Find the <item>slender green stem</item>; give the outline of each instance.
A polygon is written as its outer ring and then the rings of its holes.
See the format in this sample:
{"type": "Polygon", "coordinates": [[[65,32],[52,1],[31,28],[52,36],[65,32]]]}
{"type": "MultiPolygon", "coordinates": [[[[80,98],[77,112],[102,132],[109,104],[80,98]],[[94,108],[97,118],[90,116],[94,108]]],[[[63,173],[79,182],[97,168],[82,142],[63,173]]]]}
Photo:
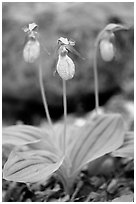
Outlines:
{"type": "Polygon", "coordinates": [[[98,54],[97,50],[98,52],[98,47],[97,43],[96,43],[94,55],[93,65],[94,75],[94,87],[95,91],[94,89],[95,93],[95,108],[97,113],[98,113],[99,105],[99,101],[98,86],[98,77],[97,62],[97,52],[98,54]]]}
{"type": "Polygon", "coordinates": [[[47,101],[45,94],[43,82],[42,74],[42,70],[41,63],[39,63],[39,77],[40,87],[42,98],[45,111],[48,122],[52,130],[53,128],[53,126],[51,118],[49,113],[47,101]]]}
{"type": "Polygon", "coordinates": [[[65,142],[66,138],[66,133],[67,119],[67,105],[66,92],[66,80],[63,80],[63,99],[64,113],[64,138],[63,136],[64,140],[63,142],[64,144],[64,154],[65,152],[65,147],[67,146],[65,144],[66,140],[65,142]]]}
{"type": "Polygon", "coordinates": [[[94,56],[93,62],[94,78],[94,87],[95,91],[94,89],[95,93],[95,105],[96,113],[98,113],[99,105],[99,91],[98,76],[97,61],[98,53],[99,43],[101,39],[105,32],[105,29],[103,29],[98,35],[96,39],[95,45],[94,56]]]}

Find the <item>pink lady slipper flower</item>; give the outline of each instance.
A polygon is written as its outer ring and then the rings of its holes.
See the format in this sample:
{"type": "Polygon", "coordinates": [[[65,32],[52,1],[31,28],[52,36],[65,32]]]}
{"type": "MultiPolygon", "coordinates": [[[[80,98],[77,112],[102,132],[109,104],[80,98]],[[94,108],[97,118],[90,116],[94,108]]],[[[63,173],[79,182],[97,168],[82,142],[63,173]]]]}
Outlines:
{"type": "Polygon", "coordinates": [[[119,24],[110,24],[106,26],[104,30],[103,29],[99,36],[100,37],[99,41],[100,40],[99,44],[100,52],[101,56],[103,60],[108,62],[113,60],[115,56],[116,52],[116,49],[114,45],[115,38],[115,34],[114,33],[119,30],[126,30],[128,29],[124,26],[119,24]]]}
{"type": "Polygon", "coordinates": [[[62,45],[59,49],[59,56],[57,65],[57,69],[56,67],[58,73],[62,79],[67,80],[68,80],[74,77],[75,71],[75,67],[74,63],[71,58],[67,55],[68,52],[65,46],[66,45],[62,45]]]}
{"type": "Polygon", "coordinates": [[[25,40],[25,44],[23,52],[23,56],[25,61],[29,63],[31,63],[35,62],[35,60],[39,57],[40,53],[40,44],[38,39],[39,35],[38,37],[38,32],[36,30],[38,26],[34,23],[33,23],[23,28],[24,31],[27,35],[25,40]]]}
{"type": "Polygon", "coordinates": [[[116,35],[115,36],[116,31],[123,30],[127,30],[129,29],[125,26],[119,24],[115,24],[111,23],[112,24],[108,24],[103,30],[101,30],[96,39],[94,47],[94,53],[93,64],[94,80],[95,98],[95,105],[96,111],[98,114],[99,106],[99,96],[98,91],[99,87],[98,80],[98,72],[97,68],[98,64],[98,54],[100,54],[103,61],[109,62],[114,59],[115,56],[116,58],[116,49],[115,45],[116,35]]]}
{"type": "Polygon", "coordinates": [[[56,68],[58,73],[62,79],[67,80],[73,78],[75,73],[75,66],[73,61],[68,55],[69,50],[72,53],[76,55],[82,59],[83,59],[79,52],[75,50],[73,46],[75,45],[75,41],[71,40],[69,40],[66,38],[60,37],[58,40],[58,56],[59,54],[58,59],[57,68],[56,68]]]}
{"type": "Polygon", "coordinates": [[[113,43],[108,40],[105,39],[101,41],[99,47],[100,45],[100,51],[102,59],[107,62],[110,61],[112,61],[115,55],[115,49],[113,43]]]}
{"type": "Polygon", "coordinates": [[[101,57],[104,61],[108,62],[113,60],[115,56],[115,52],[116,52],[114,44],[115,38],[115,37],[114,33],[108,30],[107,32],[107,30],[103,33],[102,38],[99,43],[99,46],[101,57]]]}

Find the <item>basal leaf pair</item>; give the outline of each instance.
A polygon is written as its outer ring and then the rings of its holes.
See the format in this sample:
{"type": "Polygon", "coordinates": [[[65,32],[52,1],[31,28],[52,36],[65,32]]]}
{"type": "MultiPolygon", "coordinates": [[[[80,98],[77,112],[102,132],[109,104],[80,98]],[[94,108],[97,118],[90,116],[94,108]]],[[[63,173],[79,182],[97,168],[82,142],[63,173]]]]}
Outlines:
{"type": "MultiPolygon", "coordinates": [[[[114,156],[118,155],[123,149],[124,142],[125,142],[125,149],[128,143],[132,143],[133,137],[132,132],[130,141],[127,133],[126,135],[122,117],[118,114],[103,114],[95,116],[95,118],[89,121],[82,127],[78,127],[75,125],[68,125],[66,134],[66,138],[65,155],[63,153],[63,125],[59,124],[54,126],[54,133],[46,130],[30,126],[24,125],[20,125],[8,127],[3,129],[3,144],[9,143],[17,145],[10,154],[8,159],[4,167],[3,173],[3,177],[7,180],[19,182],[29,183],[33,183],[37,182],[44,183],[45,180],[55,172],[58,177],[61,181],[64,187],[67,194],[70,194],[73,184],[78,174],[84,165],[108,153],[114,152],[114,156]],[[127,136],[127,139],[124,138],[127,136]]],[[[133,149],[131,145],[131,150],[133,149]]]]}

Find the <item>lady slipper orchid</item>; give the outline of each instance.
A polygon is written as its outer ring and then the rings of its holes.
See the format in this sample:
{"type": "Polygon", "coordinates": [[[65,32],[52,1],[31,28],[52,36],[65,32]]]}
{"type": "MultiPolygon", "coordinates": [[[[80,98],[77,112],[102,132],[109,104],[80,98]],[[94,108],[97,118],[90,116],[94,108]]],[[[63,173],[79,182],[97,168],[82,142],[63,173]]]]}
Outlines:
{"type": "Polygon", "coordinates": [[[97,60],[98,54],[99,49],[100,51],[100,53],[103,60],[108,62],[109,61],[113,60],[113,59],[115,55],[115,49],[112,42],[113,41],[115,40],[115,32],[121,30],[127,30],[129,29],[125,26],[118,24],[110,23],[112,24],[108,24],[103,30],[101,30],[96,39],[95,44],[93,64],[94,76],[94,80],[95,102],[95,106],[96,112],[98,112],[99,106],[99,96],[98,91],[99,87],[98,80],[97,60]]]}
{"type": "Polygon", "coordinates": [[[58,40],[58,56],[57,71],[61,78],[65,80],[68,80],[74,77],[75,71],[75,66],[73,60],[68,56],[68,52],[70,52],[76,55],[82,59],[84,59],[80,54],[73,46],[75,45],[75,41],[71,40],[69,40],[66,38],[60,37],[58,40]]]}
{"type": "Polygon", "coordinates": [[[71,58],[67,55],[68,51],[66,50],[65,46],[62,45],[59,49],[59,56],[57,65],[57,69],[56,67],[58,73],[62,79],[67,80],[72,79],[74,77],[75,71],[75,67],[74,63],[71,58]]]}
{"type": "Polygon", "coordinates": [[[35,62],[35,60],[39,57],[40,53],[40,44],[38,40],[32,40],[32,39],[28,41],[25,46],[23,52],[23,56],[25,61],[29,63],[31,63],[35,62]]]}
{"type": "Polygon", "coordinates": [[[105,39],[101,41],[99,46],[100,48],[100,50],[101,56],[103,60],[108,62],[113,60],[113,59],[115,55],[114,47],[112,43],[108,40],[105,39]]]}
{"type": "MultiPolygon", "coordinates": [[[[42,44],[40,38],[39,32],[37,31],[38,25],[34,23],[31,23],[24,27],[23,26],[23,31],[27,34],[25,40],[25,44],[23,52],[23,56],[25,61],[29,63],[34,63],[40,56],[40,48],[42,45],[43,50],[47,52],[48,56],[49,54],[49,53],[42,44]]],[[[46,115],[48,122],[50,125],[51,129],[53,129],[52,125],[52,121],[49,113],[48,106],[47,102],[44,88],[43,79],[42,69],[41,60],[39,60],[38,62],[39,70],[38,68],[39,75],[40,89],[42,97],[44,107],[46,115]]]]}
{"type": "Polygon", "coordinates": [[[115,32],[121,30],[127,30],[129,29],[125,26],[118,24],[110,23],[112,24],[109,24],[102,30],[98,36],[96,43],[98,43],[100,48],[100,53],[103,60],[108,62],[112,60],[113,60],[113,59],[115,55],[115,48],[113,44],[113,41],[115,41],[115,32]]]}
{"type": "MultiPolygon", "coordinates": [[[[75,124],[67,124],[66,80],[73,78],[75,71],[75,66],[72,60],[68,55],[68,51],[69,51],[80,56],[78,52],[73,47],[76,43],[65,38],[59,38],[57,71],[63,81],[63,93],[64,115],[64,124],[58,124],[56,125],[52,124],[49,113],[43,86],[41,65],[39,68],[39,76],[43,101],[48,119],[51,129],[47,128],[40,128],[27,125],[19,125],[3,128],[3,145],[7,144],[11,144],[15,146],[8,158],[3,169],[3,178],[10,181],[21,182],[29,184],[30,183],[43,183],[51,176],[55,173],[63,185],[65,192],[71,196],[73,185],[79,173],[85,165],[109,153],[116,157],[117,156],[129,157],[133,157],[133,144],[134,136],[133,132],[127,132],[124,126],[124,122],[120,114],[110,114],[98,113],[99,108],[98,97],[97,61],[96,60],[98,47],[100,44],[100,51],[107,54],[102,54],[106,60],[112,59],[113,53],[111,44],[102,44],[107,43],[106,39],[101,38],[100,34],[97,40],[94,61],[95,87],[96,105],[97,113],[91,117],[80,127],[75,124]],[[107,58],[108,50],[110,50],[110,53],[107,58]]],[[[38,27],[33,23],[23,31],[28,33],[28,40],[24,49],[25,60],[29,62],[34,62],[39,55],[40,47],[37,37],[37,32],[34,30],[38,27]],[[29,55],[29,50],[32,55],[29,55]]],[[[116,29],[116,24],[107,26],[108,29],[116,29]]],[[[104,28],[103,32],[105,32],[104,28]]]]}
{"type": "Polygon", "coordinates": [[[34,23],[28,25],[23,28],[24,32],[28,35],[26,35],[25,44],[23,51],[23,56],[25,61],[29,63],[31,63],[35,62],[35,61],[40,55],[40,49],[39,36],[37,31],[36,30],[38,26],[34,23]]]}

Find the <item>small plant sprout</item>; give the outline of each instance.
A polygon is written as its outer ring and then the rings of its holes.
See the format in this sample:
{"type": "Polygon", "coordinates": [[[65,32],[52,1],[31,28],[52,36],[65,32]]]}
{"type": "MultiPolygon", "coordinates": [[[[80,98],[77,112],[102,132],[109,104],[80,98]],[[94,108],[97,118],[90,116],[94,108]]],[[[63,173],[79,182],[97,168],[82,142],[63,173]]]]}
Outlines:
{"type": "MultiPolygon", "coordinates": [[[[22,182],[27,184],[34,183],[44,184],[47,179],[54,174],[63,185],[65,193],[72,197],[74,183],[83,167],[89,163],[107,154],[112,154],[113,156],[128,157],[133,157],[133,143],[134,137],[133,132],[127,132],[124,126],[124,122],[120,114],[104,114],[104,113],[96,115],[96,117],[88,119],[83,126],[79,127],[75,123],[71,124],[67,124],[67,111],[66,88],[66,81],[73,78],[75,73],[75,66],[73,60],[68,56],[68,52],[76,53],[74,48],[75,42],[61,37],[58,41],[58,56],[57,71],[63,81],[63,93],[64,115],[64,124],[58,123],[53,126],[54,131],[50,131],[47,129],[25,125],[16,125],[4,128],[3,129],[3,144],[9,144],[16,145],[10,154],[4,166],[3,173],[3,178],[10,181],[18,182],[22,182]]],[[[103,35],[107,30],[104,29],[97,39],[94,64],[95,80],[96,107],[98,110],[97,91],[98,93],[97,78],[97,65],[96,60],[98,47],[103,35]]],[[[43,95],[44,95],[43,85],[41,82],[41,87],[43,95]]],[[[45,100],[45,108],[47,112],[47,105],[45,100]]],[[[40,83],[41,81],[42,75],[40,71],[40,83]]],[[[110,31],[116,28],[115,24],[110,31]]]]}
{"type": "MultiPolygon", "coordinates": [[[[34,23],[31,23],[24,27],[23,30],[27,35],[26,34],[25,44],[23,52],[23,56],[25,61],[29,63],[34,63],[40,56],[41,45],[40,36],[38,30],[38,25],[34,23]]],[[[47,118],[49,124],[52,129],[53,129],[52,122],[51,118],[49,113],[48,106],[45,94],[43,82],[42,75],[41,59],[40,58],[39,60],[39,76],[40,88],[43,102],[47,118]]],[[[44,50],[45,52],[45,49],[44,50]]],[[[48,51],[47,52],[48,54],[48,51]]]]}
{"type": "Polygon", "coordinates": [[[100,52],[101,56],[104,61],[108,62],[112,60],[114,60],[113,59],[115,55],[115,48],[113,43],[115,39],[115,32],[119,30],[128,30],[128,28],[122,25],[118,24],[108,24],[98,35],[95,42],[94,60],[93,64],[94,74],[94,80],[95,86],[94,84],[95,90],[95,103],[96,113],[98,113],[99,108],[99,104],[98,87],[98,81],[97,64],[98,50],[100,50],[100,52]]]}

